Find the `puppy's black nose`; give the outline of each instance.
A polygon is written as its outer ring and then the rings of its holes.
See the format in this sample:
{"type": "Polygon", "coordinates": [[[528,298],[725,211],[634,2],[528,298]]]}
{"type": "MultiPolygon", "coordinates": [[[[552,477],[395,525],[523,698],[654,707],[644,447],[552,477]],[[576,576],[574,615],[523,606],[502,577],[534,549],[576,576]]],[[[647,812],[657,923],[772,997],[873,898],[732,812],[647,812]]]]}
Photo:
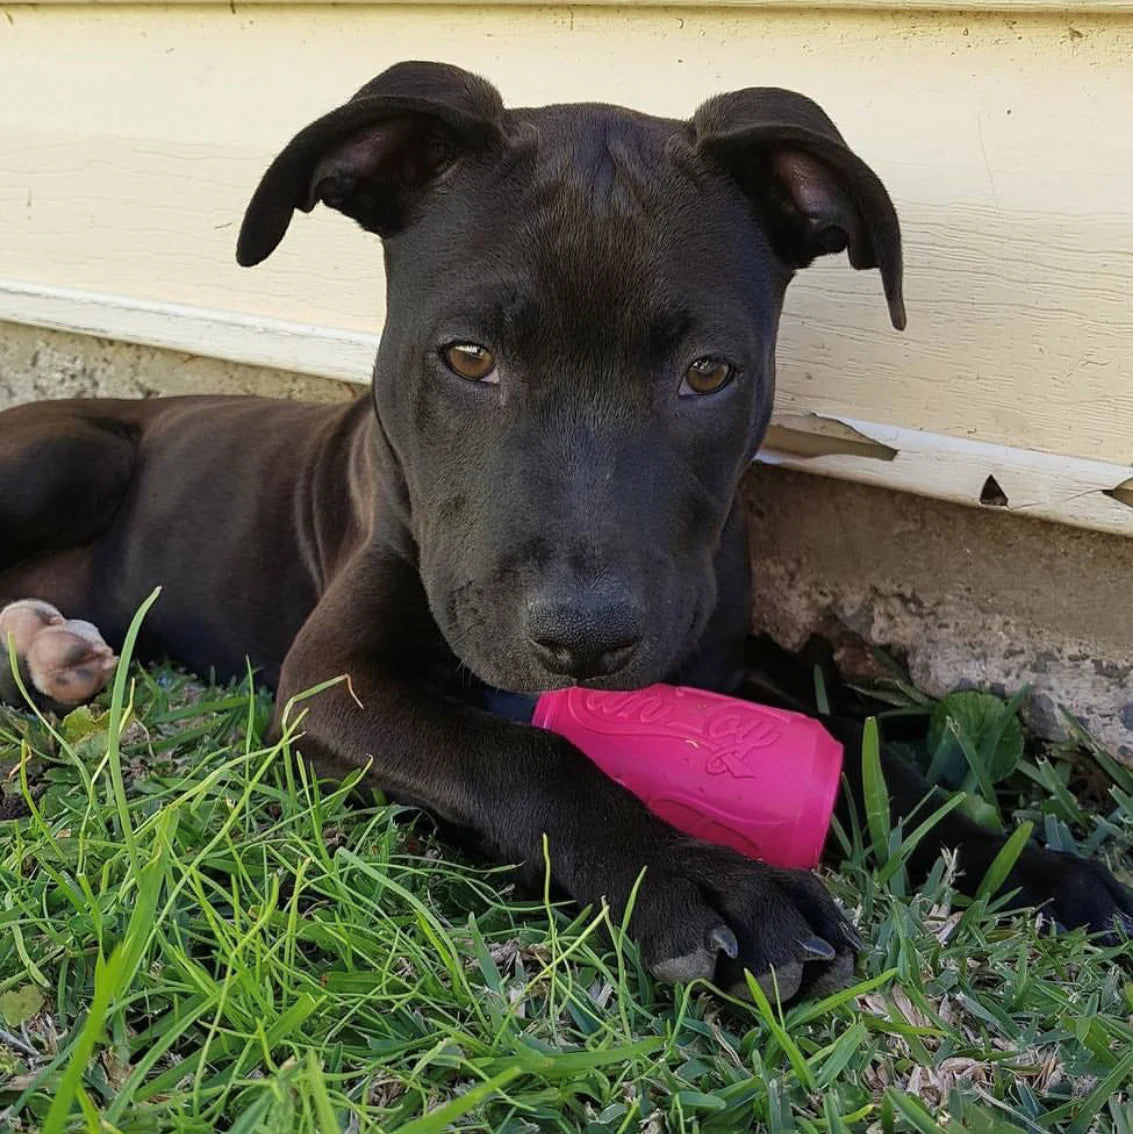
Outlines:
{"type": "Polygon", "coordinates": [[[527,607],[527,632],[543,665],[550,671],[580,680],[611,674],[626,664],[641,640],[642,634],[640,613],[629,602],[612,600],[596,595],[568,601],[534,599],[527,607]]]}

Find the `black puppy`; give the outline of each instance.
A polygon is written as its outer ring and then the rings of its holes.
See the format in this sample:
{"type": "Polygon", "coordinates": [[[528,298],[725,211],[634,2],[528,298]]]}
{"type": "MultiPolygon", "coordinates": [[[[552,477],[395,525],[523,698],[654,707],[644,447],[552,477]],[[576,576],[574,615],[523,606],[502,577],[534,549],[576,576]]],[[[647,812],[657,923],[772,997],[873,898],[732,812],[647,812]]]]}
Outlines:
{"type": "MultiPolygon", "coordinates": [[[[453,67],[411,62],[388,69],[343,106],[304,129],[274,161],[250,202],[237,255],[248,266],[272,253],[296,211],[327,203],[384,238],[389,310],[369,398],[343,408],[224,398],[45,403],[0,416],[0,601],[35,596],[97,623],[115,643],[140,599],[158,582],[167,589],[147,625],[142,652],[237,674],[247,654],[277,688],[279,702],[339,673],[352,679],[310,701],[302,750],[331,774],[370,763],[373,782],[472,833],[494,854],[539,878],[546,836],[555,883],[583,904],[608,900],[617,916],[645,867],[631,928],[661,978],[738,980],[741,965],[763,976],[774,965],[783,997],[844,977],[857,935],[811,874],[778,870],[676,834],[560,738],[482,711],[492,688],[523,692],[575,683],[625,689],[664,679],[734,691],[741,677],[750,585],[737,483],[759,446],[772,405],[776,332],[784,291],[794,271],[823,253],[847,250],[855,268],[879,267],[893,325],[903,327],[899,225],[886,190],[815,104],[792,92],[755,88],[713,98],[684,123],[594,104],[507,111],[488,82],[453,67]]],[[[1131,900],[1100,867],[1030,850],[1015,878],[1033,900],[1053,899],[1060,921],[1104,928],[1131,900]]],[[[961,844],[970,876],[978,877],[998,841],[954,818],[936,838],[961,844]]],[[[894,767],[890,776],[902,809],[918,802],[924,784],[894,767]]]]}

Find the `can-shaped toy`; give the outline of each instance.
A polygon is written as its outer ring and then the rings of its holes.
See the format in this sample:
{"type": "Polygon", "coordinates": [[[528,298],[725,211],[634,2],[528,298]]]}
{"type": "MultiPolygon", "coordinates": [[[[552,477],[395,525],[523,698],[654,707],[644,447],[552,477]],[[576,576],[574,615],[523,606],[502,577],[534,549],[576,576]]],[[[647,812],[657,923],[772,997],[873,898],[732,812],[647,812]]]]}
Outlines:
{"type": "Polygon", "coordinates": [[[635,691],[598,691],[575,687],[544,693],[538,700],[531,724],[556,732],[572,742],[612,778],[642,799],[654,813],[688,835],[733,848],[747,856],[781,867],[811,868],[817,864],[828,832],[841,775],[842,747],[818,721],[803,715],[693,688],[659,684],[635,691]]]}

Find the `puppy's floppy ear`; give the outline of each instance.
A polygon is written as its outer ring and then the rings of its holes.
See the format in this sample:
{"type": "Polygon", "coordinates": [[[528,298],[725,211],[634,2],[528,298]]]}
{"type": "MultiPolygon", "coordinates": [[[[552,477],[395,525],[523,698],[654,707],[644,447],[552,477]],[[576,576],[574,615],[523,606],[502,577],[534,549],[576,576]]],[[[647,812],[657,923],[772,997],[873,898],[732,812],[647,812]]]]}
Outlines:
{"type": "Polygon", "coordinates": [[[712,158],[737,180],[764,217],[775,252],[792,267],[805,267],[818,255],[847,250],[851,264],[858,269],[880,268],[892,325],[904,330],[906,319],[902,291],[902,253],[898,219],[887,191],[872,170],[850,150],[833,124],[820,107],[802,94],[775,88],[750,88],[713,97],[699,108],[692,119],[697,151],[712,158]]]}
{"type": "Polygon", "coordinates": [[[245,213],[237,247],[237,262],[248,267],[263,261],[283,239],[295,208],[308,213],[319,201],[357,220],[364,229],[385,236],[401,228],[416,197],[437,177],[464,154],[502,141],[502,99],[490,83],[457,67],[431,62],[404,62],[392,66],[358,91],[350,101],[304,128],[275,159],[263,177],[245,213]]]}

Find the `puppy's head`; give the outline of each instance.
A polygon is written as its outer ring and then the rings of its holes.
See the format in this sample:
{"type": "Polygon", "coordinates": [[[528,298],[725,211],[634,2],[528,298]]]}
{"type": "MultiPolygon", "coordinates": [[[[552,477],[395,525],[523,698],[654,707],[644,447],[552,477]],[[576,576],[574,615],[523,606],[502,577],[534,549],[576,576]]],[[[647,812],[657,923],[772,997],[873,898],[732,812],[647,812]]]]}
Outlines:
{"type": "Polygon", "coordinates": [[[823,111],[800,94],[751,88],[713,98],[684,123],[597,104],[505,110],[496,90],[477,76],[440,64],[404,62],[378,76],[347,103],[304,129],[269,167],[246,213],[237,251],[242,265],[261,262],[282,239],[294,212],[327,203],[384,239],[389,309],[374,372],[374,400],[382,433],[403,477],[402,495],[432,613],[455,653],[482,679],[505,690],[534,691],[578,681],[601,687],[634,687],[664,678],[692,649],[716,603],[714,561],[742,472],[759,447],[772,406],[776,334],[783,294],[794,271],[824,253],[846,250],[855,268],[880,268],[893,324],[902,328],[900,229],[889,196],[873,172],[849,150],[823,111]]]}

